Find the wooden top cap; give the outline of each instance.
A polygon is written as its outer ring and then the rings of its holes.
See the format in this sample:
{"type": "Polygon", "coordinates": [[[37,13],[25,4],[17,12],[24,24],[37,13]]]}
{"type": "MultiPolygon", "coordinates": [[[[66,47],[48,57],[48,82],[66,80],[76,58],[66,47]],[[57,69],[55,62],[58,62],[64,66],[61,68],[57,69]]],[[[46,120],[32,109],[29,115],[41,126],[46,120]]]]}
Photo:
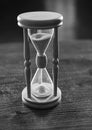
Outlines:
{"type": "Polygon", "coordinates": [[[18,21],[18,25],[25,28],[51,28],[62,25],[63,21],[63,16],[61,14],[54,12],[42,11],[39,11],[35,12],[31,12],[23,13],[19,15],[18,15],[17,19],[18,21]]]}

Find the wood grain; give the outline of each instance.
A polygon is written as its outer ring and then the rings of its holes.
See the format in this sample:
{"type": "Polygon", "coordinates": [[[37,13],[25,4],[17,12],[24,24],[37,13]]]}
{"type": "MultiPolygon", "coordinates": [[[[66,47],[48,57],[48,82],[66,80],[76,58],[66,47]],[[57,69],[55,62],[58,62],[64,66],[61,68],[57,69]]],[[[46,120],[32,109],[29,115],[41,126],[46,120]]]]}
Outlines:
{"type": "MultiPolygon", "coordinates": [[[[21,97],[21,93],[23,89],[25,86],[25,82],[23,68],[24,70],[23,63],[23,53],[22,49],[23,47],[22,43],[18,43],[0,44],[0,130],[92,130],[92,41],[62,41],[59,45],[59,55],[60,59],[59,66],[59,75],[58,84],[62,91],[62,100],[60,104],[56,107],[52,109],[46,110],[36,110],[30,109],[26,107],[22,104],[21,97]]],[[[33,57],[35,57],[35,52],[32,47],[31,53],[32,52],[31,58],[33,71],[34,70],[35,70],[34,62],[33,61],[33,57]]],[[[48,71],[51,72],[51,66],[48,66],[48,71]]],[[[48,60],[51,61],[51,58],[48,60]]]]}

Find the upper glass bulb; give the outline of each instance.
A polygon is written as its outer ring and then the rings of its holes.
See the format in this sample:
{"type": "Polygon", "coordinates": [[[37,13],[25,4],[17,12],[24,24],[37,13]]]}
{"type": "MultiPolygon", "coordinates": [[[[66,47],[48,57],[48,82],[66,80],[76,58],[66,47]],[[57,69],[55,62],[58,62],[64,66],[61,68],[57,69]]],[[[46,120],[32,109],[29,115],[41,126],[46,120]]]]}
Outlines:
{"type": "Polygon", "coordinates": [[[28,29],[28,34],[32,42],[32,43],[34,46],[36,50],[39,54],[39,55],[43,55],[45,52],[51,40],[53,35],[54,29],[41,29],[43,30],[37,29],[28,29]]]}

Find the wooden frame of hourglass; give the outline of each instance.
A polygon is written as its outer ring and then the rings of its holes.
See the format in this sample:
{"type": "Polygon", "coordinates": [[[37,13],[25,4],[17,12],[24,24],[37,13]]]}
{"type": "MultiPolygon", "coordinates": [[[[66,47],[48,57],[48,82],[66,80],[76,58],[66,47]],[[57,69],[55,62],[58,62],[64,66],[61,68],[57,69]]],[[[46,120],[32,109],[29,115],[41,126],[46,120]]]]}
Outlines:
{"type": "MultiPolygon", "coordinates": [[[[25,70],[25,74],[26,86],[23,90],[22,93],[22,97],[23,103],[31,107],[43,109],[44,108],[48,108],[56,105],[60,102],[61,98],[61,91],[58,87],[58,65],[59,61],[58,56],[58,27],[62,25],[63,23],[63,16],[61,14],[54,12],[41,11],[37,12],[31,12],[23,13],[19,15],[18,15],[17,19],[18,21],[18,25],[23,28],[24,46],[24,57],[25,61],[24,62],[25,70]],[[31,72],[30,65],[31,67],[30,53],[30,49],[28,37],[28,29],[34,29],[32,28],[39,29],[54,29],[53,49],[53,81],[53,93],[52,98],[44,102],[45,101],[39,101],[41,102],[34,101],[34,100],[31,94],[31,83],[30,79],[32,78],[31,76],[31,72]]],[[[41,62],[40,60],[39,62],[41,62]]]]}

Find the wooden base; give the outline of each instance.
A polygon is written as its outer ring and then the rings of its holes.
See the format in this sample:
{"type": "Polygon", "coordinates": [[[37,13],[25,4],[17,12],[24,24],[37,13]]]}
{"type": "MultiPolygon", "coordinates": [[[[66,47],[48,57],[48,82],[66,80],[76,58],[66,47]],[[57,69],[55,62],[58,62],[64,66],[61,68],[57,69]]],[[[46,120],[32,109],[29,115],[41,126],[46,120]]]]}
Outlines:
{"type": "Polygon", "coordinates": [[[53,96],[51,95],[50,97],[43,100],[41,100],[33,96],[30,97],[32,98],[28,98],[27,95],[27,87],[25,87],[22,92],[22,99],[23,103],[29,107],[30,107],[38,109],[44,109],[53,107],[57,105],[57,103],[58,105],[61,100],[61,91],[58,87],[57,90],[57,96],[53,96]]]}

